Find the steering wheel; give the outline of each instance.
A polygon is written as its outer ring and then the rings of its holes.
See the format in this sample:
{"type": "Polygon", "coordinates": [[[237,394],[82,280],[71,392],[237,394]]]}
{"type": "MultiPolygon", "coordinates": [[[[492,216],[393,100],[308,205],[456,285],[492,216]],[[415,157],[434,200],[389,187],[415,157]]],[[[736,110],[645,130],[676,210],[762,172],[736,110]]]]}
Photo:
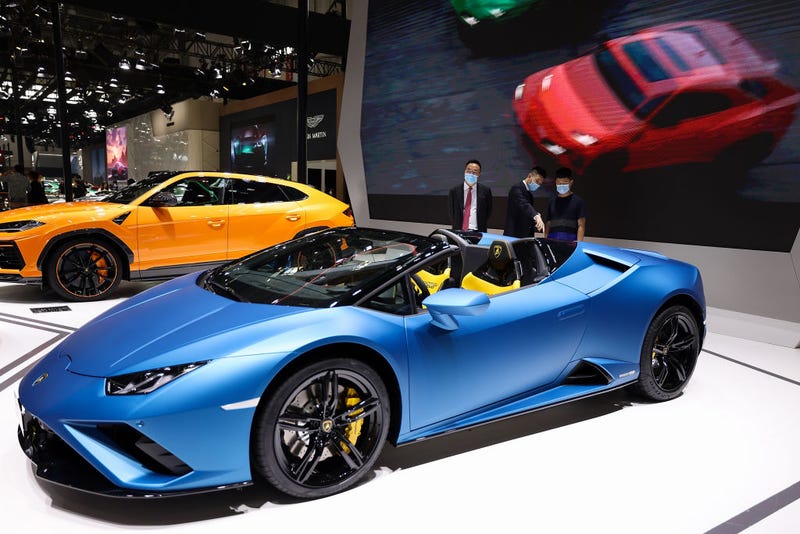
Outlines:
{"type": "Polygon", "coordinates": [[[411,278],[414,283],[415,287],[415,293],[417,296],[418,303],[421,303],[426,297],[430,296],[430,292],[428,288],[422,279],[417,273],[411,275],[411,278]]]}

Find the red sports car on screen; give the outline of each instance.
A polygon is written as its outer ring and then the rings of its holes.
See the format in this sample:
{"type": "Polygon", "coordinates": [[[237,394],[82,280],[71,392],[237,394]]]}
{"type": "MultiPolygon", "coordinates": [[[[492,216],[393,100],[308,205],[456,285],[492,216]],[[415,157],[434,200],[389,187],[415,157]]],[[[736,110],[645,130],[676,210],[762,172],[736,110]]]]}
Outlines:
{"type": "Polygon", "coordinates": [[[527,135],[542,149],[550,153],[561,164],[583,171],[593,163],[605,162],[626,171],[693,162],[722,162],[750,166],[768,156],[791,125],[800,97],[797,90],[776,78],[779,62],[763,56],[729,24],[715,21],[687,21],[651,27],[631,35],[607,41],[598,50],[565,63],[532,74],[516,89],[513,105],[518,120],[527,135]]]}

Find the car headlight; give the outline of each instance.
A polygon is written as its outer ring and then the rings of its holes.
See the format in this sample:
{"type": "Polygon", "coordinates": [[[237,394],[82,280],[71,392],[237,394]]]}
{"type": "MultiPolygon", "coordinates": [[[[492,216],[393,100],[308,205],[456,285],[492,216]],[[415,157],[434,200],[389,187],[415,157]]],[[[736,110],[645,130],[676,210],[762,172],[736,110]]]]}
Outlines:
{"type": "Polygon", "coordinates": [[[5,223],[0,224],[0,232],[20,232],[35,228],[44,225],[45,223],[35,220],[26,220],[22,221],[17,221],[5,223]]]}
{"type": "Polygon", "coordinates": [[[525,89],[525,84],[520,84],[515,88],[514,97],[515,100],[519,100],[523,97],[525,89]]]}
{"type": "Polygon", "coordinates": [[[555,155],[560,155],[565,153],[566,149],[560,145],[552,142],[543,140],[542,143],[543,146],[546,150],[555,155]]]}
{"type": "Polygon", "coordinates": [[[208,363],[207,361],[202,361],[181,365],[171,366],[139,372],[126,374],[107,378],[105,389],[107,395],[129,395],[148,394],[208,363]]]}
{"type": "Polygon", "coordinates": [[[585,134],[580,132],[572,132],[572,138],[576,141],[584,146],[589,146],[594,144],[598,142],[597,138],[589,134],[585,134]]]}

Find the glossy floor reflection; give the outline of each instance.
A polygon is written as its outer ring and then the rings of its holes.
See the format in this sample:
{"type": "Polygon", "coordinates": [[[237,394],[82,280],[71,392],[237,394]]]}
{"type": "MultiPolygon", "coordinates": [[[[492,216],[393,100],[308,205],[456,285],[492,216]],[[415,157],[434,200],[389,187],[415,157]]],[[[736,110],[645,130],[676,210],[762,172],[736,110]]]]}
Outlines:
{"type": "Polygon", "coordinates": [[[122,284],[119,300],[80,304],[44,300],[37,287],[0,284],[0,453],[5,474],[0,480],[0,496],[7,528],[35,526],[59,532],[132,532],[154,527],[177,532],[249,532],[305,530],[315,525],[337,530],[355,528],[387,532],[447,530],[465,532],[509,531],[514,532],[782,533],[799,531],[800,517],[800,423],[800,351],[709,333],[693,379],[683,396],[665,404],[644,404],[620,391],[396,449],[387,446],[371,479],[344,494],[309,502],[296,502],[256,486],[232,491],[149,501],[124,501],[84,494],[37,481],[16,440],[17,413],[14,392],[21,374],[46,351],[93,316],[151,284],[122,284]]]}

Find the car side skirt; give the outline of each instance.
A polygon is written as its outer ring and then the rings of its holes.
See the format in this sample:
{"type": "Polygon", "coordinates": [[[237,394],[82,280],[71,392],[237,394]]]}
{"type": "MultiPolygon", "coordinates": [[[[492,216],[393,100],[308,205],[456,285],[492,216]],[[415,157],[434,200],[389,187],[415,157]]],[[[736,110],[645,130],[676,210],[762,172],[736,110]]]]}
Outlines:
{"type": "Polygon", "coordinates": [[[468,414],[406,433],[399,436],[395,445],[399,447],[424,440],[478,427],[549,408],[628,387],[638,379],[638,372],[628,380],[607,385],[560,385],[515,402],[505,403],[493,409],[483,410],[476,414],[468,414]]]}

